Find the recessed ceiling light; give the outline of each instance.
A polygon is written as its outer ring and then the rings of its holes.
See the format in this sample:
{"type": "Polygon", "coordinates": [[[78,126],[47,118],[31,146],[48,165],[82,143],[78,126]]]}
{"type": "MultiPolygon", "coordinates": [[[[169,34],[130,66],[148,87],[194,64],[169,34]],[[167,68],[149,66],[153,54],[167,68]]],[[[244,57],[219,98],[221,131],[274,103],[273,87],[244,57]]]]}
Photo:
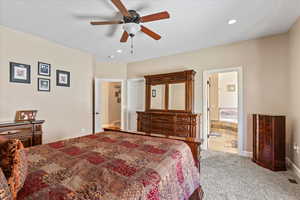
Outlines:
{"type": "Polygon", "coordinates": [[[232,19],[227,22],[229,23],[227,24],[232,25],[237,23],[237,20],[236,19],[232,19]]]}
{"type": "Polygon", "coordinates": [[[123,52],[122,49],[119,49],[118,51],[117,49],[117,53],[122,53],[123,52]]]}
{"type": "Polygon", "coordinates": [[[108,57],[112,59],[116,56],[113,55],[108,56],[108,57]]]}

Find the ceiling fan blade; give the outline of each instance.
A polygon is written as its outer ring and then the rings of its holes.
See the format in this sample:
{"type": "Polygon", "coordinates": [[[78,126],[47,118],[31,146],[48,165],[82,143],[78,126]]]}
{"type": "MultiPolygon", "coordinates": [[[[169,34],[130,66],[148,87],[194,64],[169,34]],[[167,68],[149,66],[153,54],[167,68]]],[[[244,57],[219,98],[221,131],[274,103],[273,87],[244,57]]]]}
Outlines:
{"type": "Polygon", "coordinates": [[[121,38],[120,42],[124,43],[127,42],[129,35],[125,30],[121,38]]]}
{"type": "Polygon", "coordinates": [[[122,0],[111,0],[112,2],[118,9],[122,14],[124,16],[128,17],[132,16],[130,14],[124,5],[121,1],[122,0]]]}
{"type": "Polygon", "coordinates": [[[149,36],[156,40],[160,40],[161,38],[161,36],[152,31],[144,26],[141,26],[141,31],[148,35],[149,36]]]}
{"type": "Polygon", "coordinates": [[[119,24],[123,24],[123,22],[121,21],[97,21],[95,22],[90,22],[92,26],[93,25],[106,25],[119,24]]]}
{"type": "Polygon", "coordinates": [[[162,12],[150,15],[145,16],[141,18],[141,22],[148,22],[155,21],[159,20],[166,19],[170,18],[170,16],[168,12],[166,11],[164,12],[162,12]]]}

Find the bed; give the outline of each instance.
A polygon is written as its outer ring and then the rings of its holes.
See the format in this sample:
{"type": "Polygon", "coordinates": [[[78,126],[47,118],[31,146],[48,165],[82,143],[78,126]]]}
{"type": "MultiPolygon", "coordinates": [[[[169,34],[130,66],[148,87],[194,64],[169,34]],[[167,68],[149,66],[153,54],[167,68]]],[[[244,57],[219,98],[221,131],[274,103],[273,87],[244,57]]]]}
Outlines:
{"type": "Polygon", "coordinates": [[[199,171],[195,164],[191,151],[188,145],[181,141],[115,132],[110,131],[106,132],[33,147],[26,149],[29,165],[28,175],[22,189],[18,194],[18,200],[31,200],[35,199],[52,200],[62,200],[66,199],[81,200],[87,199],[92,200],[122,200],[176,200],[201,199],[203,194],[200,184],[200,176],[199,171]]]}

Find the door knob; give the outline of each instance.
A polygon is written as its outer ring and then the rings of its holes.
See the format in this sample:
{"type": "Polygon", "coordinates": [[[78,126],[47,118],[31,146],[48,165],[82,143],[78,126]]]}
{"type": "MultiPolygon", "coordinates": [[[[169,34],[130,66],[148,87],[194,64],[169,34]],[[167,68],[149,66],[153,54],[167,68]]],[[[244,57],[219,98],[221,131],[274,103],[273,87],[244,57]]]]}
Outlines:
{"type": "Polygon", "coordinates": [[[94,114],[98,115],[101,113],[97,112],[94,114]]]}

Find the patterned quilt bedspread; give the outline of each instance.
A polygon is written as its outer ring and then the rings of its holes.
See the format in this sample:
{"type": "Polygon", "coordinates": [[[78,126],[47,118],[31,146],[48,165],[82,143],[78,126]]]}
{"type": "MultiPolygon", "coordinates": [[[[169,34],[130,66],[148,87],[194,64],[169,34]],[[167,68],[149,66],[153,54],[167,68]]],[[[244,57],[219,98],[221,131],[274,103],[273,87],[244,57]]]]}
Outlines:
{"type": "Polygon", "coordinates": [[[200,177],[199,172],[195,165],[192,154],[189,147],[184,143],[180,141],[114,132],[106,132],[97,134],[38,146],[27,149],[27,153],[29,162],[29,172],[23,188],[18,194],[18,200],[62,200],[66,199],[81,200],[182,200],[187,200],[200,185],[200,177]]]}

